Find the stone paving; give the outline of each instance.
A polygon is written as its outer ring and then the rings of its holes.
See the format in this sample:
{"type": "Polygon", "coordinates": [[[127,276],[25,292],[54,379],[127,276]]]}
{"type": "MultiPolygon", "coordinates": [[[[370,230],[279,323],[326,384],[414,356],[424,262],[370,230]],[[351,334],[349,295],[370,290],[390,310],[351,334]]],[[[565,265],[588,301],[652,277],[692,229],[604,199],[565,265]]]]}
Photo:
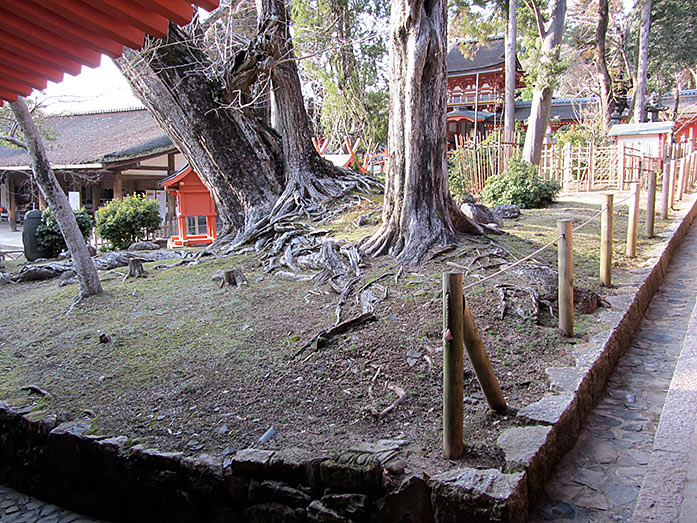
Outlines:
{"type": "Polygon", "coordinates": [[[692,227],[670,266],[663,285],[652,301],[631,346],[608,381],[605,397],[589,416],[575,446],[560,462],[548,483],[545,495],[530,514],[530,521],[586,522],[631,521],[637,499],[652,453],[654,438],[676,363],[681,351],[697,295],[697,227],[692,227]]]}
{"type": "Polygon", "coordinates": [[[35,522],[46,523],[80,523],[95,522],[98,521],[70,511],[49,503],[44,502],[18,492],[10,488],[0,485],[0,522],[5,523],[31,523],[35,522]]]}

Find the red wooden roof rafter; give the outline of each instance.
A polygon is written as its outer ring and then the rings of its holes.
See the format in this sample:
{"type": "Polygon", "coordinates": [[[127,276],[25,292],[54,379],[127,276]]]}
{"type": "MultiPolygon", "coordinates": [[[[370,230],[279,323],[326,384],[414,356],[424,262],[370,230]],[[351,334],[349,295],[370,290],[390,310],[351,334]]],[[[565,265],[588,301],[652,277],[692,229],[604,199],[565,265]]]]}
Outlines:
{"type": "Polygon", "coordinates": [[[145,33],[160,39],[167,35],[170,20],[182,26],[190,22],[197,6],[211,11],[219,6],[218,0],[4,0],[0,7],[0,84],[0,105],[5,101],[16,101],[18,96],[27,96],[35,89],[45,89],[48,80],[60,83],[66,73],[74,75],[79,74],[84,64],[94,68],[100,64],[102,53],[114,59],[122,55],[124,45],[135,50],[143,46],[145,33]]]}

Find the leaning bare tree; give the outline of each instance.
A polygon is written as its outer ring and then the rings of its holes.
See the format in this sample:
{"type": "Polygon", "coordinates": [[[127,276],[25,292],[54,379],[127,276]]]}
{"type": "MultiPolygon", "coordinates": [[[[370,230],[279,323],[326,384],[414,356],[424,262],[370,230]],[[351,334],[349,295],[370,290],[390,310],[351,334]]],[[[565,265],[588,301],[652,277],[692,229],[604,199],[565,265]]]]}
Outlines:
{"type": "MultiPolygon", "coordinates": [[[[127,51],[116,63],[140,98],[184,155],[211,192],[224,225],[218,244],[239,244],[249,240],[276,218],[295,212],[311,215],[321,213],[321,201],[341,195],[357,186],[356,177],[347,171],[337,169],[319,156],[313,148],[292,46],[286,9],[282,0],[257,0],[257,33],[250,39],[238,38],[243,44],[222,63],[219,54],[208,53],[201,35],[205,23],[197,19],[184,29],[171,24],[168,37],[160,41],[153,40],[141,51],[127,51]],[[259,117],[256,105],[270,83],[279,108],[279,135],[259,117]]],[[[230,5],[218,9],[233,10],[230,5]]]]}
{"type": "Polygon", "coordinates": [[[600,103],[603,128],[608,129],[610,122],[610,117],[614,110],[615,100],[613,92],[612,81],[607,65],[606,52],[606,41],[609,19],[609,0],[599,0],[598,7],[598,21],[595,36],[595,64],[600,86],[600,103]]]}
{"type": "Polygon", "coordinates": [[[102,292],[102,287],[94,264],[89,254],[86,244],[78,226],[67,197],[57,180],[51,168],[39,133],[23,98],[19,97],[17,101],[9,104],[24,138],[22,142],[15,140],[14,144],[25,148],[30,159],[34,178],[53,212],[71,256],[73,264],[79,283],[79,289],[78,300],[102,292]]]}
{"type": "Polygon", "coordinates": [[[517,43],[517,12],[518,0],[509,0],[506,35],[505,36],[505,86],[504,109],[504,141],[512,143],[514,138],[515,128],[515,90],[517,63],[516,51],[517,43]]]}
{"type": "Polygon", "coordinates": [[[371,255],[390,254],[405,263],[417,263],[434,245],[454,243],[457,232],[482,233],[481,228],[463,214],[449,195],[446,162],[446,48],[447,2],[443,0],[392,0],[390,30],[391,42],[390,55],[391,69],[390,92],[389,157],[381,228],[364,245],[363,250],[371,255]]]}
{"type": "Polygon", "coordinates": [[[543,141],[549,121],[555,79],[554,67],[559,59],[559,53],[564,27],[564,22],[566,11],[566,0],[551,0],[549,8],[549,18],[546,23],[537,0],[528,0],[534,12],[540,40],[540,62],[541,70],[536,80],[530,114],[527,124],[527,131],[522,155],[523,159],[535,165],[539,165],[543,141]]]}

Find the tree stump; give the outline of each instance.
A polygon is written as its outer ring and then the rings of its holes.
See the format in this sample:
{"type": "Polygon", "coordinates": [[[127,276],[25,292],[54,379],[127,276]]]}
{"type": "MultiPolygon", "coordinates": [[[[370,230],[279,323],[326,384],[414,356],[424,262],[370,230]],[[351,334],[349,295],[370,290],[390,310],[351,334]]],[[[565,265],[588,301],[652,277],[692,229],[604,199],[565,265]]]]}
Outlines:
{"type": "Polygon", "coordinates": [[[147,274],[143,266],[142,260],[137,258],[130,258],[128,264],[128,274],[124,277],[124,281],[129,278],[135,278],[146,277],[147,274]]]}
{"type": "Polygon", "coordinates": [[[247,285],[248,281],[241,269],[236,267],[231,269],[222,271],[220,287],[229,286],[234,286],[239,287],[243,285],[247,285]]]}

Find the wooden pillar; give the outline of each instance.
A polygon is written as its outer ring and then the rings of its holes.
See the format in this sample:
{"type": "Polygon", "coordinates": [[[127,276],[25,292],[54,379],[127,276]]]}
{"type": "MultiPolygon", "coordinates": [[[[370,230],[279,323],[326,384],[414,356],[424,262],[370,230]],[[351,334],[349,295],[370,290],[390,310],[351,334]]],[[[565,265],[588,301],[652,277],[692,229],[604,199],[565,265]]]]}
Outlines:
{"type": "Polygon", "coordinates": [[[456,459],[462,456],[464,448],[464,357],[463,316],[463,273],[443,273],[443,400],[443,454],[446,459],[456,459]]]}
{"type": "Polygon", "coordinates": [[[123,200],[123,181],[121,172],[114,172],[113,190],[114,194],[114,199],[123,200]]]}
{"type": "Polygon", "coordinates": [[[559,240],[558,247],[558,295],[559,317],[559,327],[562,333],[568,337],[572,337],[574,332],[573,277],[573,253],[572,230],[572,219],[562,219],[557,221],[558,233],[563,237],[559,240]]]}
{"type": "Polygon", "coordinates": [[[14,180],[9,176],[8,176],[6,181],[7,185],[8,195],[8,213],[9,229],[13,232],[17,231],[17,210],[15,188],[14,180]]]}
{"type": "Polygon", "coordinates": [[[600,277],[602,284],[606,287],[611,287],[612,271],[612,254],[613,232],[613,218],[614,194],[604,194],[603,198],[601,220],[601,241],[600,264],[600,277]]]}
{"type": "Polygon", "coordinates": [[[93,214],[97,214],[96,213],[99,207],[100,198],[101,190],[101,183],[97,182],[96,184],[91,186],[92,210],[93,214]]]}

